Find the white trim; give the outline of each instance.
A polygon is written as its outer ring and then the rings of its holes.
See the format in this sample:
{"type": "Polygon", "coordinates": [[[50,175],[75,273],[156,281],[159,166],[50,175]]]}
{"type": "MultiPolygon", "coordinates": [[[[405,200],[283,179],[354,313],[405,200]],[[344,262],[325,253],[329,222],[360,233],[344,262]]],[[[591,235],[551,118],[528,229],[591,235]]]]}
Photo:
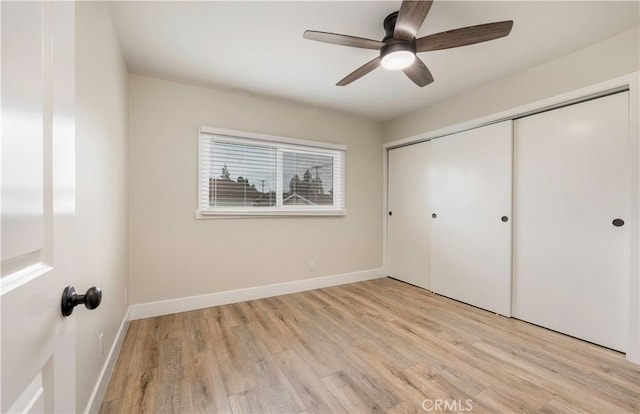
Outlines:
{"type": "Polygon", "coordinates": [[[25,284],[45,274],[53,268],[45,263],[36,263],[10,275],[7,276],[0,279],[0,297],[25,284]]]}
{"type": "Polygon", "coordinates": [[[631,272],[629,282],[629,328],[627,340],[626,356],[627,360],[640,365],[640,173],[640,71],[631,78],[629,85],[629,113],[630,163],[631,177],[630,181],[631,191],[631,213],[630,217],[631,231],[631,272]]]}
{"type": "MultiPolygon", "coordinates": [[[[219,142],[242,145],[246,145],[249,140],[250,145],[263,148],[270,148],[289,153],[304,154],[308,154],[315,155],[320,154],[332,156],[337,156],[347,150],[339,150],[326,146],[316,146],[308,144],[292,144],[274,140],[257,140],[254,138],[247,136],[247,137],[239,135],[244,132],[239,132],[233,136],[218,134],[210,134],[201,132],[200,136],[206,134],[205,139],[219,142]]],[[[256,134],[246,133],[252,135],[256,134]]],[[[302,142],[306,141],[300,140],[302,142]]]]}
{"type": "Polygon", "coordinates": [[[383,148],[388,149],[407,145],[445,136],[504,120],[512,119],[558,106],[599,95],[629,87],[640,76],[640,72],[627,75],[552,97],[506,110],[439,129],[422,133],[383,144],[383,148]]]}
{"type": "Polygon", "coordinates": [[[214,219],[245,218],[249,217],[253,218],[266,217],[281,217],[304,216],[346,216],[346,209],[331,210],[313,209],[306,210],[301,208],[296,210],[276,210],[254,211],[213,211],[207,210],[203,211],[197,210],[194,217],[199,220],[214,219]]]}
{"type": "Polygon", "coordinates": [[[275,136],[265,134],[227,129],[202,126],[200,129],[200,133],[222,135],[231,137],[246,138],[263,141],[268,141],[289,144],[300,145],[328,149],[347,151],[348,147],[344,145],[325,142],[306,140],[295,138],[275,136]]]}
{"type": "Polygon", "coordinates": [[[145,303],[131,306],[129,314],[131,320],[139,319],[176,313],[233,303],[264,298],[322,288],[385,277],[381,268],[343,274],[307,279],[234,290],[213,293],[195,296],[145,303]]]}
{"type": "Polygon", "coordinates": [[[131,307],[129,307],[123,318],[113,343],[89,399],[86,407],[83,413],[98,413],[104,397],[116,363],[129,326],[131,310],[131,307]]]}
{"type": "Polygon", "coordinates": [[[388,204],[388,148],[382,148],[383,183],[382,199],[383,211],[382,229],[383,245],[383,259],[382,257],[383,265],[383,270],[385,275],[389,276],[388,261],[388,213],[389,209],[388,204]]]}

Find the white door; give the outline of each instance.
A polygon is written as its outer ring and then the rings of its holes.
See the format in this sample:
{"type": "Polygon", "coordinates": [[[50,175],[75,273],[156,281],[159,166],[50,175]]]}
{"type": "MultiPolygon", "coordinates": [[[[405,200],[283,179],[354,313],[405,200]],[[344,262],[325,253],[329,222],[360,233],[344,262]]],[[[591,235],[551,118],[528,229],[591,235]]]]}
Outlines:
{"type": "Polygon", "coordinates": [[[611,223],[616,219],[628,221],[630,204],[629,169],[628,96],[625,92],[527,117],[515,122],[515,208],[516,216],[515,241],[514,316],[521,319],[622,351],[626,348],[630,254],[629,224],[617,227],[611,223]]]}
{"type": "Polygon", "coordinates": [[[392,277],[423,288],[430,289],[429,272],[429,254],[430,244],[429,223],[430,211],[429,174],[430,142],[421,143],[390,150],[388,154],[388,226],[387,261],[388,275],[392,277]]]}
{"type": "Polygon", "coordinates": [[[431,287],[434,292],[509,317],[511,313],[511,234],[512,184],[512,121],[506,121],[433,140],[431,150],[431,196],[432,212],[435,217],[431,219],[431,287]]]}
{"type": "Polygon", "coordinates": [[[72,2],[0,2],[2,65],[1,69],[2,121],[1,190],[2,194],[1,245],[2,274],[0,279],[1,323],[1,412],[75,412],[75,318],[63,318],[60,309],[61,296],[64,286],[72,281],[72,239],[75,197],[74,144],[74,6],[72,2]]]}

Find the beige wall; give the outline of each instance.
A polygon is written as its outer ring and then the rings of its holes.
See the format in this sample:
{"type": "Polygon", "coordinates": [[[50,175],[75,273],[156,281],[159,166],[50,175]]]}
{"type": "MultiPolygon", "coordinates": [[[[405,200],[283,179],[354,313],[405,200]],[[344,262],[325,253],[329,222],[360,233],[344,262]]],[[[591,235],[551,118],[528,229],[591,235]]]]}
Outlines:
{"type": "Polygon", "coordinates": [[[77,280],[73,281],[76,289],[82,292],[95,284],[103,289],[103,303],[94,311],[80,310],[72,314],[77,322],[77,411],[84,411],[125,313],[124,290],[128,283],[128,238],[127,129],[128,104],[127,71],[111,20],[110,11],[106,3],[78,2],[76,6],[76,136],[77,178],[76,224],[77,232],[77,280]],[[104,332],[104,356],[98,357],[98,336],[104,332]]]}
{"type": "Polygon", "coordinates": [[[380,125],[351,116],[275,100],[232,93],[131,74],[130,79],[130,260],[132,304],[163,300],[379,268],[382,264],[382,178],[380,125]],[[198,129],[201,125],[344,144],[348,146],[346,165],[346,217],[299,217],[196,220],[197,164],[198,129]],[[318,270],[309,272],[309,262],[313,260],[318,270]]]}
{"type": "Polygon", "coordinates": [[[418,110],[383,124],[383,141],[389,142],[414,136],[489,115],[571,91],[620,76],[638,71],[640,67],[640,35],[637,27],[615,37],[559,58],[469,91],[449,99],[418,110]]]}

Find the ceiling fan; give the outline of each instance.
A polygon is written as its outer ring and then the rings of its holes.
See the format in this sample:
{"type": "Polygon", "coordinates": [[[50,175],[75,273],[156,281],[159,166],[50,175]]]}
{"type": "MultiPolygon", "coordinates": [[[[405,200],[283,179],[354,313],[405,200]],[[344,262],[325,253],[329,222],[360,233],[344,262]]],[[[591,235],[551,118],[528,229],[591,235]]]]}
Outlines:
{"type": "Polygon", "coordinates": [[[302,35],[306,39],[346,46],[375,50],[379,50],[379,56],[368,62],[354,71],[338,82],[336,86],[344,86],[349,84],[381,66],[389,70],[401,70],[418,86],[423,87],[433,82],[433,77],[428,68],[416,53],[459,47],[496,39],[507,36],[512,29],[513,21],[504,21],[465,27],[429,35],[416,39],[415,35],[424,21],[434,1],[403,1],[399,11],[392,13],[385,18],[383,24],[386,34],[382,41],[332,33],[308,30],[302,35]]]}

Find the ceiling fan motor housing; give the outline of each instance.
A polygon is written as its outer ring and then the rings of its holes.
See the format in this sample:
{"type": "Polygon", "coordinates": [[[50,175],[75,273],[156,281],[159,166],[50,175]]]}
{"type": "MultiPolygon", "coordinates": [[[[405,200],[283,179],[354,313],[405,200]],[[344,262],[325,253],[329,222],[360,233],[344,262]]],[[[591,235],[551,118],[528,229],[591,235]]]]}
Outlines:
{"type": "Polygon", "coordinates": [[[386,34],[382,41],[385,45],[380,48],[380,56],[383,57],[391,53],[399,51],[408,51],[414,54],[416,53],[416,45],[415,38],[409,41],[409,40],[394,38],[394,33],[398,12],[396,11],[387,16],[384,20],[383,24],[386,34]]]}
{"type": "Polygon", "coordinates": [[[392,38],[384,42],[386,44],[380,48],[380,56],[383,57],[391,53],[399,51],[408,51],[414,54],[416,53],[416,47],[415,40],[410,41],[399,39],[392,38]]]}
{"type": "Polygon", "coordinates": [[[386,33],[386,35],[383,39],[382,41],[385,42],[389,39],[392,38],[395,30],[396,21],[399,13],[398,11],[397,11],[390,14],[384,19],[383,24],[384,29],[386,33]]]}

